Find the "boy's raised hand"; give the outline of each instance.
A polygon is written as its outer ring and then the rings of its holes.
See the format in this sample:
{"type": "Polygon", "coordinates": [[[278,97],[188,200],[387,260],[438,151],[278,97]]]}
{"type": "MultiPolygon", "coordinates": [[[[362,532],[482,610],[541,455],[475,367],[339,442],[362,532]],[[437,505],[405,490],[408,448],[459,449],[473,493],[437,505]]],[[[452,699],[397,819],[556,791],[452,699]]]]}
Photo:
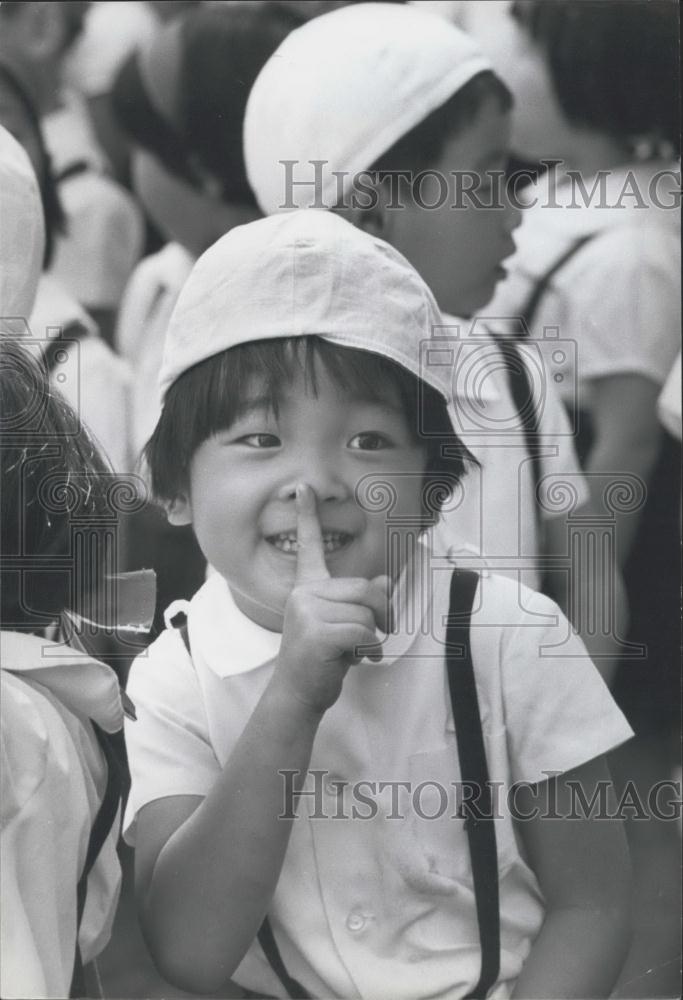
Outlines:
{"type": "Polygon", "coordinates": [[[297,562],[295,586],[286,604],[282,641],[278,662],[278,678],[308,709],[321,714],[337,700],[348,668],[362,659],[357,653],[358,647],[375,647],[369,659],[382,660],[382,650],[374,630],[390,632],[390,580],[383,575],[374,579],[331,577],[327,568],[315,493],[306,483],[297,487],[297,562]]]}

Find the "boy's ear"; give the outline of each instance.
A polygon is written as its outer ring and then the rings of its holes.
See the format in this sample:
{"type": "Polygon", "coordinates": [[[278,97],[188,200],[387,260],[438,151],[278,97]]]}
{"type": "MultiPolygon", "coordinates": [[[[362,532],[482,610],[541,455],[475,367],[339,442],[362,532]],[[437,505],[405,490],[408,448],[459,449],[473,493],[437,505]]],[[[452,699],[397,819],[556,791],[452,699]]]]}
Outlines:
{"type": "Polygon", "coordinates": [[[192,512],[190,499],[183,493],[177,495],[174,499],[165,503],[165,508],[167,519],[171,525],[178,526],[188,525],[192,523],[192,512]]]}

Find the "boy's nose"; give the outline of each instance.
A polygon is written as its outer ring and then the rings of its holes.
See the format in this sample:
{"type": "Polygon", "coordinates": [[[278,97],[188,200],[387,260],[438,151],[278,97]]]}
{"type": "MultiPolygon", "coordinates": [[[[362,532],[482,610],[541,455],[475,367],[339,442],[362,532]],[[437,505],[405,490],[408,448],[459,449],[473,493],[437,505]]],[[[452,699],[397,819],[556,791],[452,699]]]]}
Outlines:
{"type": "Polygon", "coordinates": [[[302,469],[298,475],[290,479],[278,489],[277,496],[278,500],[295,502],[296,494],[296,488],[299,483],[305,483],[311,487],[315,493],[319,503],[334,501],[342,501],[348,499],[352,492],[348,485],[337,475],[330,474],[319,468],[314,470],[306,470],[302,469]]]}

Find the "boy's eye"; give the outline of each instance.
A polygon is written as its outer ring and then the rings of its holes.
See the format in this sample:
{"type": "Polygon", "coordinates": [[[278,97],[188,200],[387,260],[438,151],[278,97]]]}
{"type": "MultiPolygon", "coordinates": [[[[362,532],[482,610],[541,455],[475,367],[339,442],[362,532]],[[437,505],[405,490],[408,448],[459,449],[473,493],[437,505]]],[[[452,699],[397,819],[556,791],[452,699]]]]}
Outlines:
{"type": "Polygon", "coordinates": [[[370,451],[375,451],[391,447],[391,442],[386,436],[377,432],[363,432],[354,436],[349,442],[348,447],[355,450],[370,451]]]}
{"type": "Polygon", "coordinates": [[[259,432],[243,436],[239,439],[239,443],[248,445],[249,447],[261,449],[268,448],[274,448],[280,446],[280,439],[276,436],[272,434],[263,432],[259,432]]]}

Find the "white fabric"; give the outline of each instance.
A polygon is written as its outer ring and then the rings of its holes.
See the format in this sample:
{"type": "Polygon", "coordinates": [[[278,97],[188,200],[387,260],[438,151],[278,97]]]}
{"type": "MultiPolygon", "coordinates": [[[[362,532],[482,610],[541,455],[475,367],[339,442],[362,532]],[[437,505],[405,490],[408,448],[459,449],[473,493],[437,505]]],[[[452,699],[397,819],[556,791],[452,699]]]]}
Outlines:
{"type": "MultiPolygon", "coordinates": [[[[539,510],[542,519],[565,516],[567,512],[536,501],[532,467],[519,411],[510,394],[507,369],[486,322],[470,324],[444,314],[444,332],[454,336],[434,340],[434,345],[448,343],[453,374],[452,421],[458,435],[481,465],[469,469],[453,502],[448,502],[432,535],[433,550],[441,555],[456,556],[476,566],[483,561],[494,571],[520,580],[532,589],[539,589],[541,581],[536,563],[542,544],[539,534],[539,510]]],[[[527,370],[540,427],[540,467],[544,496],[552,495],[561,485],[569,483],[576,496],[575,510],[589,499],[589,492],[573,446],[571,427],[552,380],[535,345],[519,345],[519,355],[527,370]]]]}
{"type": "Polygon", "coordinates": [[[97,145],[83,99],[72,91],[63,95],[61,107],[43,120],[46,141],[57,176],[75,164],[84,163],[88,168],[58,181],[58,190],[66,218],[66,231],[56,235],[50,271],[85,308],[117,309],[129,277],[142,252],[144,237],[144,225],[142,215],[133,198],[125,189],[105,173],[103,156],[97,145]]]}
{"type": "Polygon", "coordinates": [[[201,361],[231,347],[258,339],[319,335],[337,345],[380,353],[425,379],[447,396],[450,373],[421,365],[421,345],[443,322],[434,298],[422,279],[400,253],[378,238],[363,232],[329,211],[303,210],[274,216],[232,229],[199,258],[181,293],[170,320],[159,381],[162,396],[180,374],[201,361]]]}
{"type": "MultiPolygon", "coordinates": [[[[583,207],[583,196],[565,178],[555,185],[551,175],[525,190],[525,198],[530,204],[516,233],[517,253],[505,263],[509,274],[484,312],[488,315],[517,316],[537,281],[577,238],[593,234],[593,238],[557,272],[541,301],[531,332],[549,356],[556,350],[552,341],[543,341],[543,327],[558,327],[562,340],[576,344],[576,354],[570,349],[558,373],[563,377],[558,390],[569,404],[578,396],[580,406],[590,407],[593,380],[620,374],[639,374],[662,386],[680,349],[681,309],[680,207],[661,208],[653,201],[649,183],[658,170],[678,171],[672,163],[634,164],[609,173],[601,183],[597,177],[583,179],[587,192],[600,183],[589,207],[583,207]],[[638,196],[628,195],[628,190],[638,191],[638,196]],[[644,207],[636,207],[640,196],[644,207]]],[[[660,203],[675,205],[676,176],[667,176],[659,182],[656,194],[660,203]]]]}
{"type": "Polygon", "coordinates": [[[667,429],[672,434],[680,440],[682,435],[681,386],[681,354],[679,354],[661,393],[658,402],[658,411],[661,422],[667,429]]]}
{"type": "MultiPolygon", "coordinates": [[[[108,667],[68,648],[30,635],[2,632],[0,638],[2,658],[1,739],[1,832],[0,935],[2,960],[0,971],[2,997],[68,997],[76,945],[76,887],[84,862],[91,828],[106,785],[106,766],[88,718],[94,719],[109,733],[122,728],[123,715],[117,678],[108,667]]],[[[104,948],[110,936],[120,885],[120,868],[116,852],[119,825],[116,821],[88,878],[88,889],[79,939],[83,961],[90,961],[104,948]]]]}
{"type": "Polygon", "coordinates": [[[6,317],[28,319],[33,303],[43,262],[45,238],[42,204],[37,180],[27,155],[22,147],[4,127],[0,126],[0,331],[11,333],[14,325],[5,324],[6,317]]]}
{"type": "Polygon", "coordinates": [[[109,92],[119,69],[128,56],[150,44],[158,28],[158,20],[149,4],[133,0],[118,2],[98,2],[91,5],[87,13],[82,34],[67,56],[65,74],[68,82],[88,97],[96,97],[109,92]]]}
{"type": "Polygon", "coordinates": [[[341,192],[349,192],[354,174],[370,168],[377,158],[447,100],[478,73],[492,67],[474,40],[452,25],[406,5],[364,3],[345,7],[313,19],[288,35],[262,69],[250,93],[245,116],[244,147],[247,175],[263,213],[272,214],[286,206],[334,208],[341,192]],[[295,160],[294,177],[309,182],[288,192],[283,160],[295,160]],[[316,184],[312,159],[325,161],[316,184]],[[335,171],[346,172],[342,187],[335,171]]]}
{"type": "Polygon", "coordinates": [[[81,324],[88,332],[87,336],[65,348],[65,355],[55,366],[51,374],[51,383],[64,395],[98,443],[117,473],[129,471],[131,464],[129,419],[129,398],[132,375],[128,364],[116,355],[98,334],[96,325],[58,281],[49,275],[43,274],[40,279],[37,298],[30,320],[30,329],[35,339],[36,346],[39,350],[48,338],[67,330],[73,324],[81,324]]]}
{"type": "Polygon", "coordinates": [[[135,370],[135,376],[131,388],[131,444],[135,460],[155,429],[161,410],[157,389],[166,332],[171,314],[183,285],[190,273],[194,262],[193,258],[179,243],[170,243],[157,253],[142,260],[132,274],[119,309],[116,336],[116,348],[135,370]]]}
{"type": "MultiPolygon", "coordinates": [[[[373,820],[310,819],[316,799],[302,799],[269,915],[287,970],[315,996],[407,999],[463,997],[479,978],[480,954],[468,848],[462,822],[448,818],[454,811],[451,783],[460,780],[455,735],[446,686],[443,645],[451,567],[419,547],[421,572],[406,575],[397,605],[399,632],[388,638],[383,662],[350,667],[338,702],[325,714],[315,739],[310,768],[326,772],[317,810],[333,816],[340,804],[331,780],[439,782],[451,792],[443,819],[423,821],[399,794],[406,819],[389,821],[390,794],[376,796],[378,811],[373,820]],[[417,608],[414,630],[405,628],[417,608]]],[[[513,781],[542,781],[548,772],[566,772],[629,738],[632,732],[556,604],[493,574],[482,581],[475,603],[471,641],[491,779],[509,788],[513,781]]],[[[125,728],[133,781],[125,824],[129,841],[135,842],[135,814],[150,801],[173,795],[206,795],[218,778],[273,671],[279,636],[259,628],[236,609],[224,579],[214,574],[192,600],[189,610],[190,661],[179,633],[168,630],[133,664],[129,684],[139,720],[125,728]]],[[[497,829],[501,880],[501,973],[493,997],[508,997],[544,916],[537,880],[520,855],[503,792],[497,829]]],[[[261,995],[282,996],[282,989],[254,942],[233,978],[261,995]]],[[[439,809],[427,795],[420,803],[427,814],[439,809]]],[[[349,815],[354,801],[349,787],[344,811],[349,815]]]]}

